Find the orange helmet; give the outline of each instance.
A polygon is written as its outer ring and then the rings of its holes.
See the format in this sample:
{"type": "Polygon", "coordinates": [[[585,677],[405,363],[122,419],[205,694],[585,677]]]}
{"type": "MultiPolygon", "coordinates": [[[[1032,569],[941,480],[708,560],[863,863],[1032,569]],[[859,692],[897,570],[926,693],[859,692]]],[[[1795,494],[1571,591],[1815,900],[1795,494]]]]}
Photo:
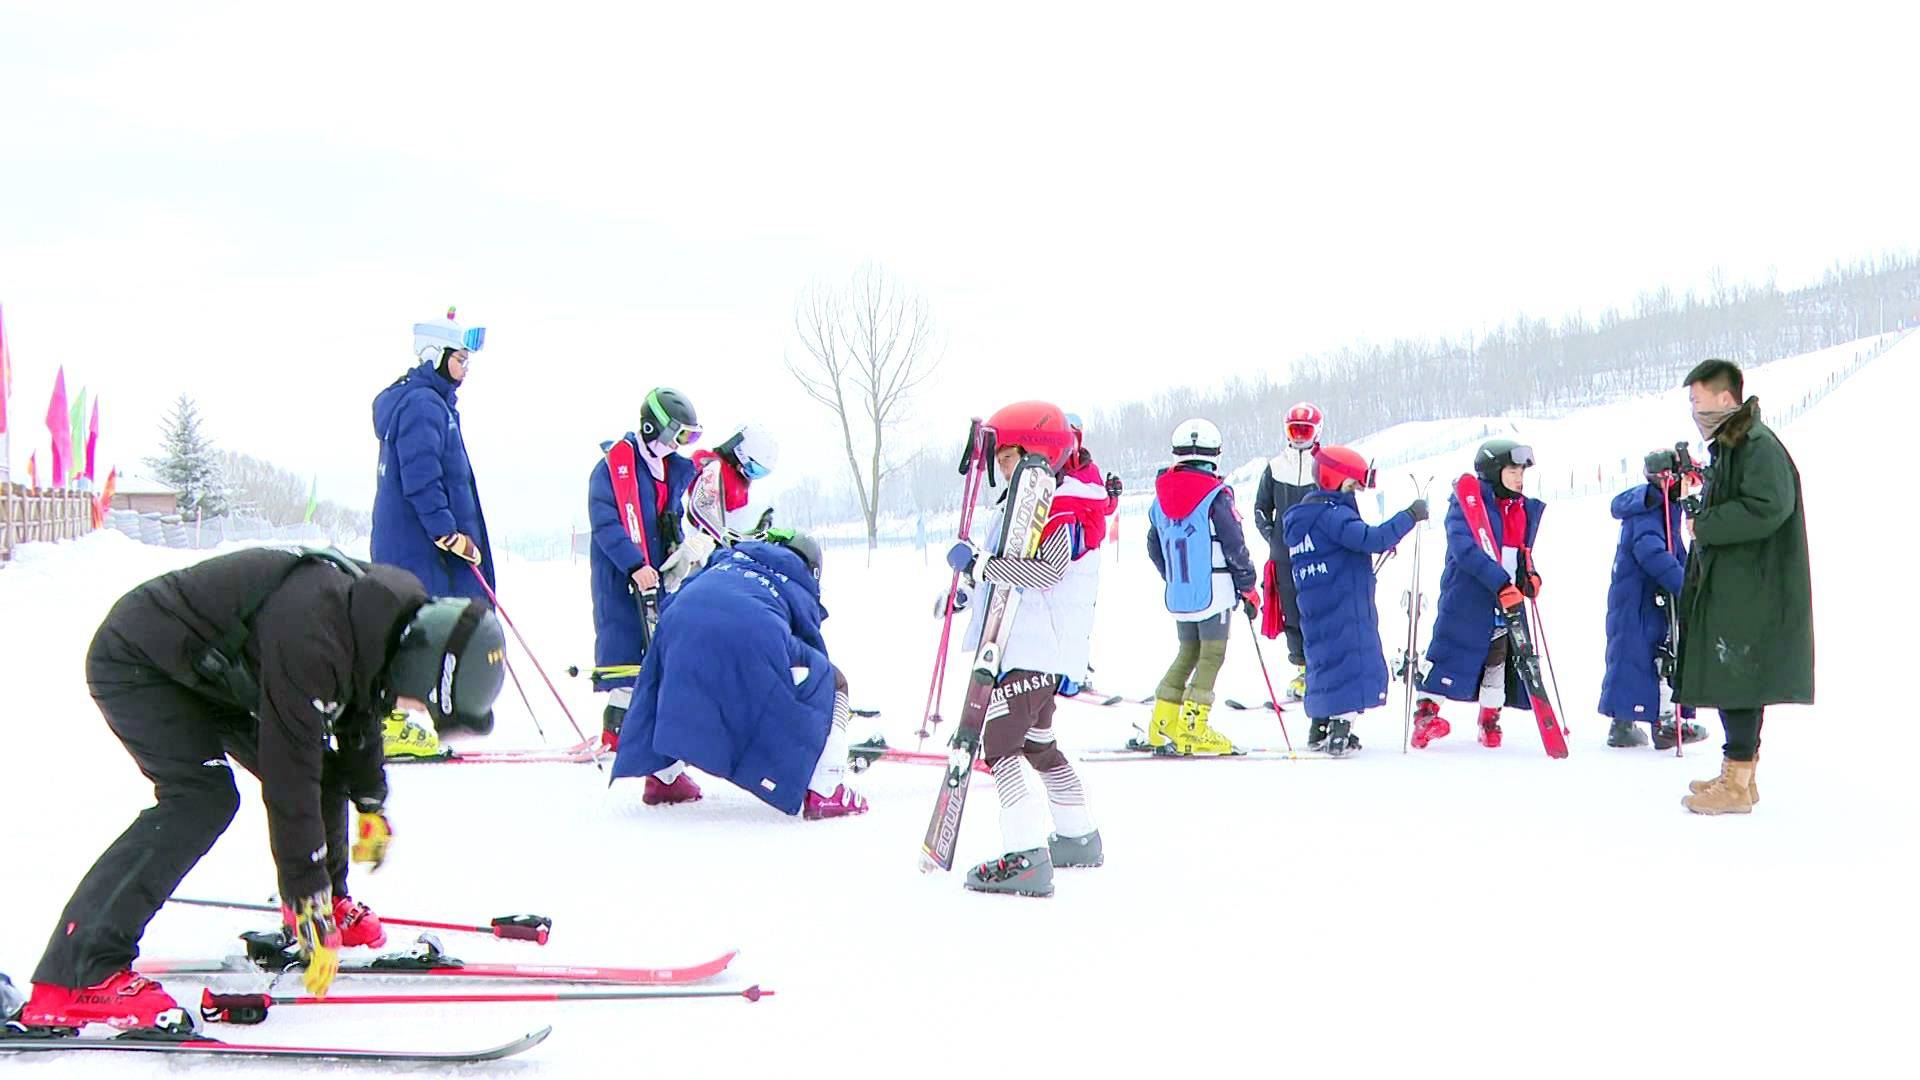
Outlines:
{"type": "Polygon", "coordinates": [[[1076,437],[1063,411],[1053,404],[1039,401],[1024,401],[1008,405],[995,412],[984,425],[994,431],[998,447],[1019,446],[1028,452],[1043,455],[1056,473],[1066,464],[1075,447],[1076,437]]]}
{"type": "Polygon", "coordinates": [[[1361,488],[1371,488],[1375,482],[1375,473],[1367,461],[1354,450],[1341,446],[1321,447],[1315,454],[1318,483],[1323,490],[1338,491],[1346,479],[1356,480],[1361,488]]]}

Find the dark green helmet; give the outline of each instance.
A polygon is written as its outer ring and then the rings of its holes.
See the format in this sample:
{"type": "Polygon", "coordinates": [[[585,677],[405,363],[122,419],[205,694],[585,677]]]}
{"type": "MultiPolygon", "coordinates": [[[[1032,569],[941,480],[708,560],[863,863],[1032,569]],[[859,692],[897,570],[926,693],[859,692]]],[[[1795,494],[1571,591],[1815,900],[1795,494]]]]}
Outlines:
{"type": "Polygon", "coordinates": [[[1479,478],[1493,487],[1499,496],[1509,498],[1517,494],[1501,484],[1501,473],[1504,468],[1515,465],[1531,468],[1534,464],[1534,456],[1530,447],[1515,440],[1502,438],[1490,440],[1482,444],[1477,451],[1474,460],[1474,471],[1479,478]]]}
{"type": "Polygon", "coordinates": [[[465,598],[433,598],[421,607],[403,629],[388,667],[386,684],[390,694],[420,699],[426,704],[436,728],[451,719],[471,725],[485,720],[505,681],[504,635],[498,618],[485,603],[465,598]]]}
{"type": "Polygon", "coordinates": [[[800,557],[807,566],[816,582],[820,578],[823,567],[824,554],[820,544],[814,538],[794,530],[781,528],[772,528],[767,531],[766,536],[768,541],[785,547],[800,557]]]}
{"type": "Polygon", "coordinates": [[[702,431],[697,415],[691,402],[683,395],[669,387],[657,387],[647,394],[641,409],[639,433],[644,442],[658,442],[676,446],[687,446],[698,440],[702,431]]]}

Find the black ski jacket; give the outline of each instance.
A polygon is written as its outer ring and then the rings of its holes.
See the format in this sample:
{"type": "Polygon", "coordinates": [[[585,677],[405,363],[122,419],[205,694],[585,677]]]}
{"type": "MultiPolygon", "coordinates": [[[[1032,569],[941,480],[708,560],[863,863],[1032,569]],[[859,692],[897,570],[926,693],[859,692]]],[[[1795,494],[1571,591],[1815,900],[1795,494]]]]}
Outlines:
{"type": "Polygon", "coordinates": [[[280,884],[288,896],[312,895],[328,886],[321,790],[323,770],[339,779],[354,802],[364,810],[379,808],[387,795],[380,722],[388,703],[380,683],[400,630],[427,598],[415,576],[394,566],[372,565],[357,579],[338,566],[314,559],[296,567],[297,554],[263,547],[221,556],[157,578],[134,589],[115,604],[100,632],[119,639],[117,653],[130,653],[169,679],[221,705],[250,715],[257,747],[257,767],[280,884]],[[269,587],[236,658],[259,687],[258,701],[239,701],[228,687],[202,676],[198,663],[207,651],[240,625],[247,606],[269,587]]]}
{"type": "Polygon", "coordinates": [[[1289,565],[1284,539],[1276,534],[1285,512],[1319,490],[1313,448],[1297,450],[1288,445],[1268,463],[1258,482],[1254,513],[1256,527],[1269,546],[1271,559],[1283,567],[1289,565]]]}

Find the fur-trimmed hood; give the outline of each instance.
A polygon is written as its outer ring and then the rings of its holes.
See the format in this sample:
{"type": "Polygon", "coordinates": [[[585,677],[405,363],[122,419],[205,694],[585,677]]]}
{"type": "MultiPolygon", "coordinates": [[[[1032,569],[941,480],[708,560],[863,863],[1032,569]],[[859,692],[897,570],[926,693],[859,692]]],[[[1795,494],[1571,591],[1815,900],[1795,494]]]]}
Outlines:
{"type": "Polygon", "coordinates": [[[1762,419],[1759,398],[1755,396],[1750,396],[1725,422],[1715,434],[1715,442],[1728,449],[1734,449],[1740,446],[1747,438],[1754,424],[1762,419]]]}

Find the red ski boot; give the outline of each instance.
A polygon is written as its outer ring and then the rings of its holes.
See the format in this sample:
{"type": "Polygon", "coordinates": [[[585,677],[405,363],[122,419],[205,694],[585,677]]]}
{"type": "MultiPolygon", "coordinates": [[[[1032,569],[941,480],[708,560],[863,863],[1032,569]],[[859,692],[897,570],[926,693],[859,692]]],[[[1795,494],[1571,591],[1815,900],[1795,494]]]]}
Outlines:
{"type": "Polygon", "coordinates": [[[1500,748],[1502,741],[1502,731],[1499,725],[1500,709],[1482,707],[1479,712],[1478,721],[1479,731],[1478,740],[1480,744],[1488,748],[1500,748]]]}
{"type": "Polygon", "coordinates": [[[702,796],[701,790],[688,774],[683,773],[670,784],[660,781],[657,777],[650,775],[646,778],[643,800],[646,805],[655,805],[685,803],[699,800],[702,796]]]}
{"type": "Polygon", "coordinates": [[[191,1017],[158,982],[129,971],[121,971],[90,987],[76,989],[34,982],[31,997],[17,1019],[26,1027],[78,1028],[93,1022],[124,1029],[154,1028],[172,1031],[193,1031],[191,1017]]]}
{"type": "Polygon", "coordinates": [[[819,820],[865,813],[869,808],[867,800],[841,783],[830,796],[822,796],[811,790],[806,793],[802,814],[806,820],[819,820]]]}
{"type": "Polygon", "coordinates": [[[1441,716],[1438,702],[1430,698],[1423,698],[1418,702],[1413,720],[1410,743],[1413,748],[1420,749],[1425,748],[1432,740],[1444,737],[1450,733],[1450,724],[1441,716]]]}
{"type": "Polygon", "coordinates": [[[386,944],[387,936],[378,916],[365,905],[345,896],[334,898],[333,907],[336,925],[340,933],[343,947],[361,946],[376,949],[386,944]]]}
{"type": "MultiPolygon", "coordinates": [[[[334,920],[341,936],[341,946],[378,948],[386,943],[387,937],[379,918],[366,906],[344,895],[333,899],[334,920]]],[[[293,911],[283,904],[281,909],[284,933],[288,942],[295,940],[293,911]]]]}

